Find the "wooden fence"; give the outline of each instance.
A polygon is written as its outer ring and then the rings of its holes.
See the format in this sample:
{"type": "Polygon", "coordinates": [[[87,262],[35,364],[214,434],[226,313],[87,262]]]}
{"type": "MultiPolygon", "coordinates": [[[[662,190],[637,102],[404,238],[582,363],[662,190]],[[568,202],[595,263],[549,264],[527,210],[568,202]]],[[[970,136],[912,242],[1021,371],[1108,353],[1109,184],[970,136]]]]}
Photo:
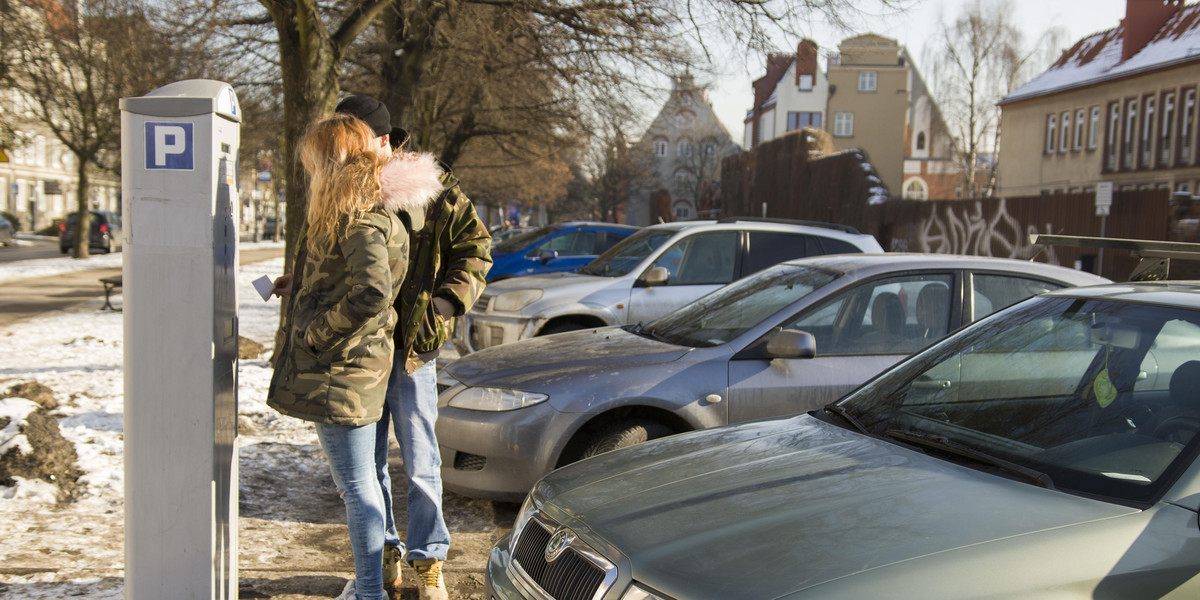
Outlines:
{"type": "MultiPolygon", "coordinates": [[[[1094,194],[1082,194],[972,200],[917,201],[888,198],[881,192],[876,174],[863,153],[854,150],[809,160],[809,143],[803,133],[784,137],[723,161],[719,216],[755,216],[824,221],[848,225],[875,236],[888,251],[948,253],[1028,259],[1067,266],[1077,266],[1116,280],[1125,280],[1137,262],[1127,251],[1035,246],[1030,241],[1031,233],[1200,242],[1200,203],[1185,197],[1172,197],[1167,190],[1115,191],[1109,216],[1097,217],[1094,194]]],[[[1200,262],[1172,260],[1170,279],[1200,278],[1200,262]]]]}

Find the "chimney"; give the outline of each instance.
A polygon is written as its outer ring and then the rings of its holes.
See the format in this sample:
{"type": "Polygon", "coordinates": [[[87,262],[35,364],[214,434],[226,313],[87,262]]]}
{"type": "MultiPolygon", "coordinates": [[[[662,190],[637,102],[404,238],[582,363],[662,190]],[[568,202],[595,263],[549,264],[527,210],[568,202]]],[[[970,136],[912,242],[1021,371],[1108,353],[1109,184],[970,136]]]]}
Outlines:
{"type": "Polygon", "coordinates": [[[799,85],[800,76],[804,74],[811,75],[815,80],[818,67],[818,45],[813,41],[809,39],[802,39],[798,45],[795,60],[796,68],[794,85],[799,85]]]}
{"type": "Polygon", "coordinates": [[[1152,40],[1168,19],[1178,11],[1182,4],[1182,0],[1126,0],[1126,14],[1122,22],[1124,30],[1124,35],[1121,61],[1127,60],[1144,48],[1148,42],[1152,40]]]}

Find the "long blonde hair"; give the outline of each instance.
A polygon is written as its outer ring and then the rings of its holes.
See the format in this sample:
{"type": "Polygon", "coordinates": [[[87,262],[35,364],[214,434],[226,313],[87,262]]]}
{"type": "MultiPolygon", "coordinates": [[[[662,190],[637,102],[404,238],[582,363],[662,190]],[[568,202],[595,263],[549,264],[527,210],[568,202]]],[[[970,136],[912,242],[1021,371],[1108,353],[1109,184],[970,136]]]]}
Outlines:
{"type": "Polygon", "coordinates": [[[377,139],[366,123],[350,115],[336,114],[313,124],[300,143],[299,158],[310,179],[307,215],[309,249],[328,248],[344,237],[349,223],[374,207],[379,196],[379,174],[388,157],[372,148],[377,139]]]}

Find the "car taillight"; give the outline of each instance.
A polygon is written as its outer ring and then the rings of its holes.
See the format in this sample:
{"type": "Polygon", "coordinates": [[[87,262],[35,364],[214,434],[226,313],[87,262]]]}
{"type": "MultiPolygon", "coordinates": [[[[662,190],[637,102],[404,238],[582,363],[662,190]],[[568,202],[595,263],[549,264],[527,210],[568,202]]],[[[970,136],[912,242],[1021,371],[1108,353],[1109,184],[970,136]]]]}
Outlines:
{"type": "Polygon", "coordinates": [[[107,225],[103,224],[99,225],[99,230],[102,235],[107,233],[108,229],[107,225]]]}
{"type": "Polygon", "coordinates": [[[65,233],[66,231],[66,223],[64,222],[59,224],[59,230],[60,234],[65,233]]]}

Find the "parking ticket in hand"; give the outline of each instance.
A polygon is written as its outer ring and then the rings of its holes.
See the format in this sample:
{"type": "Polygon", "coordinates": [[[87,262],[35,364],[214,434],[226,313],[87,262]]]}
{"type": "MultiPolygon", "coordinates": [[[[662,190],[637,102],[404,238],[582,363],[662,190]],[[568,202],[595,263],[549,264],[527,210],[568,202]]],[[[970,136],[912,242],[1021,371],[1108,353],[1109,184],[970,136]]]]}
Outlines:
{"type": "Polygon", "coordinates": [[[263,299],[265,301],[269,301],[271,297],[271,293],[274,288],[274,285],[272,281],[268,276],[265,275],[252,282],[255,288],[263,299]]]}

